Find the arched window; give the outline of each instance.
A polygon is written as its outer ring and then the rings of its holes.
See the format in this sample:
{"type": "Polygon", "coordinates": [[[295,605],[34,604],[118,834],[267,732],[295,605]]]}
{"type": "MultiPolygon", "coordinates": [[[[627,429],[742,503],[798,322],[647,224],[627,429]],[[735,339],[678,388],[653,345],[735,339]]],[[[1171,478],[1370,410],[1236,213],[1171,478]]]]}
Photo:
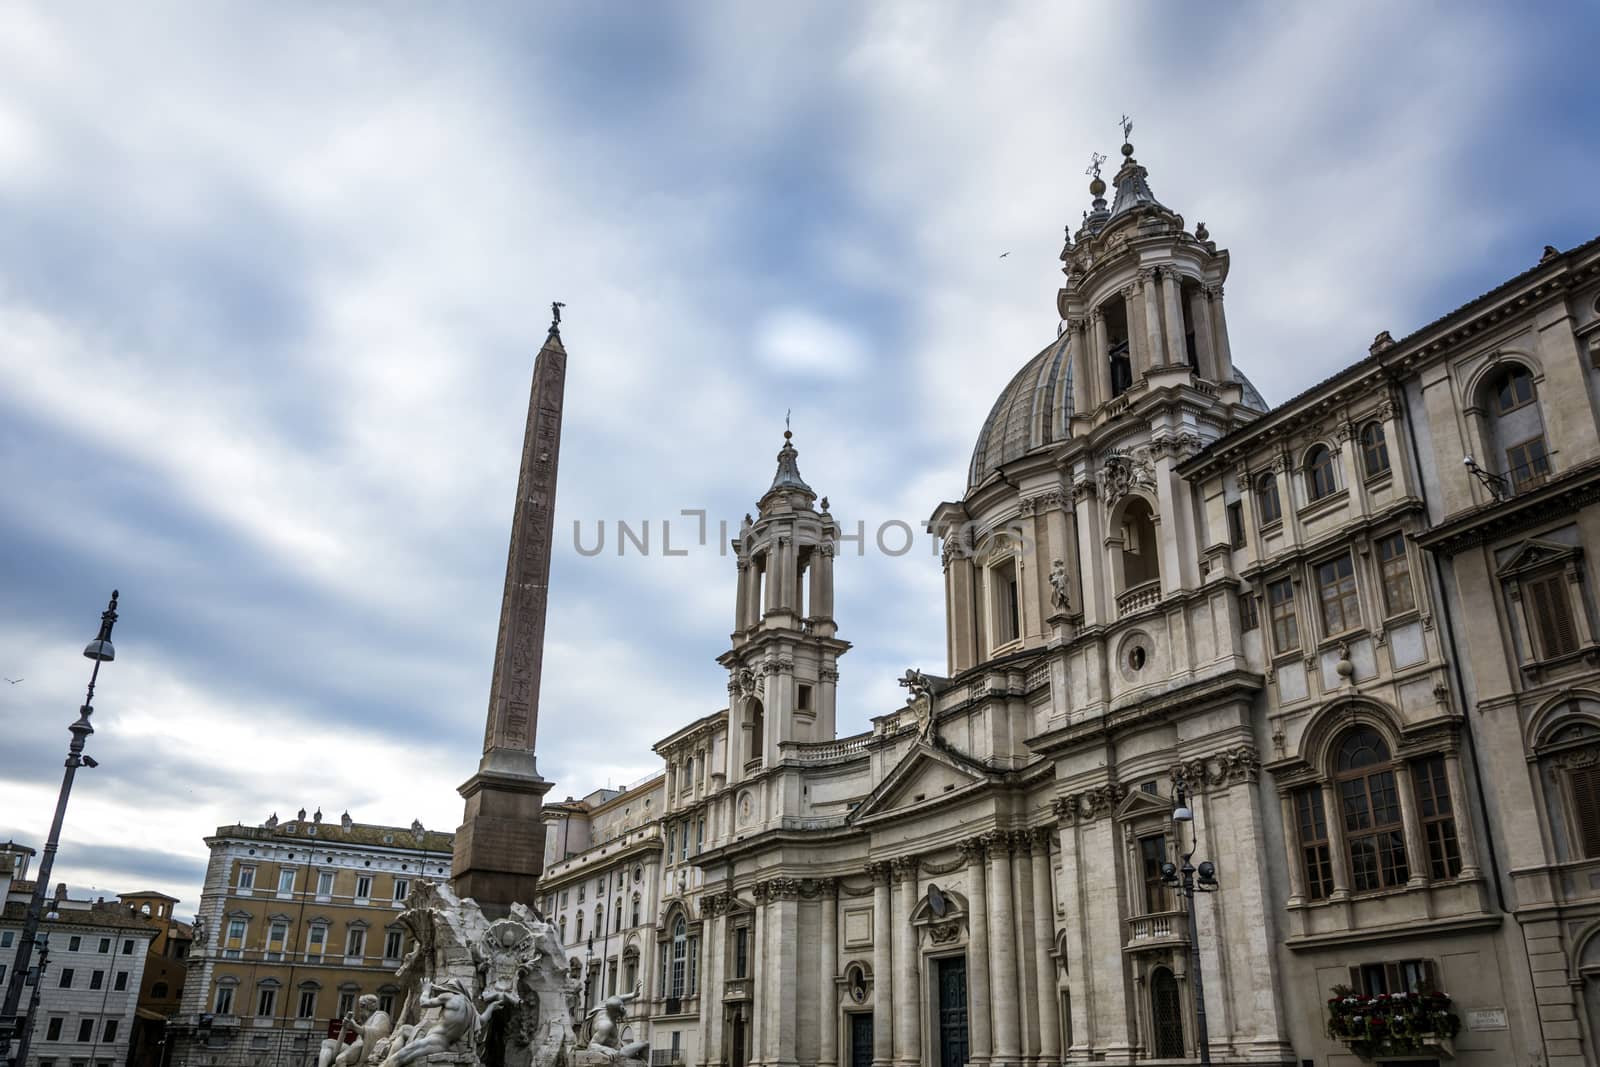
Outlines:
{"type": "Polygon", "coordinates": [[[1550,469],[1534,379],[1529,370],[1521,365],[1510,365],[1486,382],[1487,401],[1484,405],[1489,413],[1487,430],[1488,444],[1495,454],[1489,466],[1504,462],[1504,472],[1514,490],[1519,491],[1540,484],[1548,476],[1550,469]]]}
{"type": "Polygon", "coordinates": [[[676,998],[684,996],[686,977],[688,951],[687,924],[683,918],[679,916],[673,931],[671,962],[671,982],[669,995],[676,998]]]}
{"type": "Polygon", "coordinates": [[[575,916],[575,941],[580,943],[583,939],[584,917],[583,911],[578,911],[575,916]]]}
{"type": "Polygon", "coordinates": [[[567,936],[567,920],[565,916],[561,916],[558,921],[558,926],[560,939],[564,947],[567,945],[566,934],[567,936]]]}
{"type": "Polygon", "coordinates": [[[1123,542],[1121,552],[1125,593],[1139,585],[1160,579],[1159,550],[1153,513],[1143,498],[1135,497],[1128,501],[1122,518],[1121,529],[1123,542]]]}
{"type": "Polygon", "coordinates": [[[631,925],[636,926],[641,925],[641,898],[639,894],[635,893],[632,899],[632,920],[631,925]]]}
{"type": "Polygon", "coordinates": [[[747,768],[752,766],[759,767],[764,759],[764,714],[762,704],[757,701],[752,701],[750,707],[750,748],[747,758],[747,768]]]}
{"type": "Polygon", "coordinates": [[[1277,479],[1273,473],[1268,472],[1261,475],[1256,482],[1256,496],[1259,521],[1263,528],[1280,522],[1282,515],[1277,479]]]}
{"type": "Polygon", "coordinates": [[[590,936],[600,936],[604,934],[605,930],[603,919],[603,906],[596,905],[594,913],[593,934],[590,936]]]}
{"type": "Polygon", "coordinates": [[[1347,733],[1336,750],[1335,775],[1353,890],[1360,892],[1405,885],[1409,875],[1399,793],[1389,748],[1380,734],[1370,726],[1360,726],[1347,733]]]}
{"type": "Polygon", "coordinates": [[[620,932],[622,927],[623,909],[620,897],[615,903],[613,910],[613,932],[620,932]]]}
{"type": "Polygon", "coordinates": [[[1308,498],[1313,501],[1325,498],[1337,489],[1332,452],[1325,446],[1317,445],[1307,454],[1304,466],[1308,498]]]}
{"type": "Polygon", "coordinates": [[[1151,973],[1150,986],[1154,1052],[1156,1058],[1180,1058],[1185,1056],[1182,1014],[1178,986],[1172,971],[1165,967],[1158,967],[1151,973]]]}
{"type": "Polygon", "coordinates": [[[1370,478],[1386,473],[1391,469],[1384,430],[1379,422],[1374,421],[1368,423],[1362,428],[1360,437],[1365,475],[1370,478]]]}

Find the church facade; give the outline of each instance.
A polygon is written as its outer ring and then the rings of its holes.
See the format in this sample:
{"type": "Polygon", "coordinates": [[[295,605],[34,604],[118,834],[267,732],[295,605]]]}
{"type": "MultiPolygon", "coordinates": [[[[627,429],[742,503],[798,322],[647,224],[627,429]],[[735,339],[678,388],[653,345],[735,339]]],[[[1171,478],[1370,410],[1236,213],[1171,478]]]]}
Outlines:
{"type": "Polygon", "coordinates": [[[1161,202],[1127,144],[1110,188],[1095,178],[1092,209],[1064,248],[1059,335],[1020,367],[979,432],[963,496],[931,512],[943,549],[947,649],[942,671],[907,671],[907,703],[842,739],[834,729],[844,629],[832,606],[837,523],[804,477],[787,433],[774,480],[738,537],[726,707],[661,739],[659,900],[616,946],[617,960],[645,961],[637,1017],[661,1060],[713,1067],[993,1067],[1196,1062],[1201,990],[1212,1062],[1299,1065],[1410,1063],[1600,1065],[1600,659],[1595,562],[1600,547],[1600,240],[1558,253],[1401,340],[1381,334],[1365,356],[1302,395],[1270,409],[1234,363],[1223,300],[1229,253],[1161,202]],[[1211,861],[1217,888],[1185,900],[1164,865],[1211,861]]]}

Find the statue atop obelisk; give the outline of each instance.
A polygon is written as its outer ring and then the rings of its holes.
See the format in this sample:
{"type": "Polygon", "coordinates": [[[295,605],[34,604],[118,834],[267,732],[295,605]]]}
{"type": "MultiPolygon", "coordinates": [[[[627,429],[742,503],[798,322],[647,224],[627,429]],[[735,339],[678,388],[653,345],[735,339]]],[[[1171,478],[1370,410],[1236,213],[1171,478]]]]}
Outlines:
{"type": "Polygon", "coordinates": [[[559,331],[561,303],[552,303],[552,326],[535,360],[510,543],[482,757],[477,772],[458,790],[465,800],[465,815],[454,842],[453,878],[458,895],[473,898],[491,915],[503,915],[514,900],[533,905],[543,860],[544,828],[540,818],[541,798],[553,784],[540,777],[536,768],[535,743],[549,581],[566,359],[559,331]]]}

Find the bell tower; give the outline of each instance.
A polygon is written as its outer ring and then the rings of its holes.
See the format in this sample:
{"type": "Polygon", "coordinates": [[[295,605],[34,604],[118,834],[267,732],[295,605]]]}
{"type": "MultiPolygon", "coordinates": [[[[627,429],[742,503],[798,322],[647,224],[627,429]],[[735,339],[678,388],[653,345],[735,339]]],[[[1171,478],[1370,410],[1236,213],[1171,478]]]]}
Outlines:
{"type": "Polygon", "coordinates": [[[731,770],[731,782],[753,777],[776,764],[781,742],[831,740],[835,735],[837,660],[850,646],[835,636],[833,570],[839,532],[825,497],[820,500],[799,473],[792,433],[786,429],[773,482],[759,502],[756,518],[748,515],[734,544],[738,573],[732,647],[718,658],[729,671],[731,770]]]}

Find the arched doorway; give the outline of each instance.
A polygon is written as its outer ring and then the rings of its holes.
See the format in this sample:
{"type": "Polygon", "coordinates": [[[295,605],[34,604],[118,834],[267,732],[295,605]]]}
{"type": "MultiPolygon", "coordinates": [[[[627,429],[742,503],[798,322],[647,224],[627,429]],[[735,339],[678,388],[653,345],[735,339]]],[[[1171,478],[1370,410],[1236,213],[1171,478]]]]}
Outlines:
{"type": "Polygon", "coordinates": [[[1151,974],[1150,983],[1152,1034],[1154,1047],[1153,1054],[1156,1058],[1177,1058],[1185,1055],[1180,995],[1176,980],[1171,970],[1165,967],[1158,967],[1151,974]]]}

